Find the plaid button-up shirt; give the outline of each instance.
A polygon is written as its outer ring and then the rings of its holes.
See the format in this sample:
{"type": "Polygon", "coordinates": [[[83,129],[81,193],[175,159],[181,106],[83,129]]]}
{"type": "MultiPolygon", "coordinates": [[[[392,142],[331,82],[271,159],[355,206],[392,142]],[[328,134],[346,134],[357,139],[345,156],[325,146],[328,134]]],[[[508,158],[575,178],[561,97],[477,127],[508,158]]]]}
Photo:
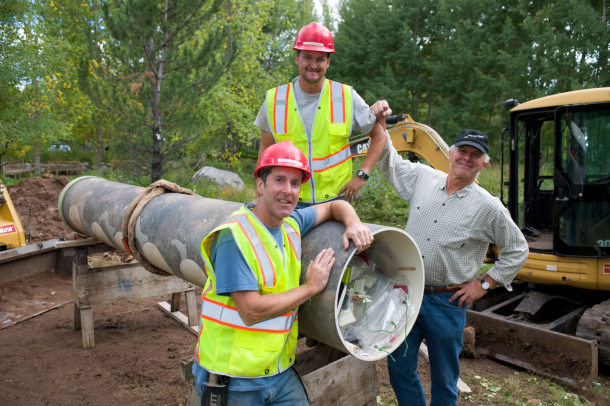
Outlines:
{"type": "Polygon", "coordinates": [[[489,244],[494,242],[500,249],[499,257],[494,267],[489,270],[488,275],[496,281],[505,286],[509,285],[520,269],[528,256],[528,245],[522,234],[499,199],[493,196],[475,183],[455,192],[448,196],[446,190],[447,174],[428,166],[403,160],[393,147],[388,133],[388,141],[377,165],[385,177],[394,187],[399,196],[410,204],[410,212],[405,230],[414,238],[422,254],[425,270],[425,283],[429,285],[446,286],[466,282],[474,277],[482,264],[489,244]]]}

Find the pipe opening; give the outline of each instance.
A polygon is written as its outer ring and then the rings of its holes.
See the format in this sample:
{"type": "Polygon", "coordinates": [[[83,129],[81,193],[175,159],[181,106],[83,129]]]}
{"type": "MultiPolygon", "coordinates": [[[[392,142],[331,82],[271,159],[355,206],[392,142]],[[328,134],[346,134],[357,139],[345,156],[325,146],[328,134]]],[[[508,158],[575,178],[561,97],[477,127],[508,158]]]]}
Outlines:
{"type": "Polygon", "coordinates": [[[404,231],[390,228],[384,228],[373,233],[375,238],[373,246],[360,254],[353,250],[344,265],[335,290],[335,327],[342,344],[350,354],[361,360],[374,361],[388,356],[402,344],[416,320],[423,297],[424,278],[423,263],[418,247],[410,236],[404,231]]]}

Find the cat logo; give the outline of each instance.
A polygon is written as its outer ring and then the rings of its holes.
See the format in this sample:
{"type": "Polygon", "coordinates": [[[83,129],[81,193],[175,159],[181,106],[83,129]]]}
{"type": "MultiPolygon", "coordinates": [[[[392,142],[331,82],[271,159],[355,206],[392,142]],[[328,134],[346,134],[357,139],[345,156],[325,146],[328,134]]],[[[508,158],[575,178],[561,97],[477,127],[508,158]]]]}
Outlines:
{"type": "Polygon", "coordinates": [[[15,224],[9,224],[11,225],[1,227],[0,230],[0,234],[5,234],[12,233],[16,231],[14,225],[15,224]]]}

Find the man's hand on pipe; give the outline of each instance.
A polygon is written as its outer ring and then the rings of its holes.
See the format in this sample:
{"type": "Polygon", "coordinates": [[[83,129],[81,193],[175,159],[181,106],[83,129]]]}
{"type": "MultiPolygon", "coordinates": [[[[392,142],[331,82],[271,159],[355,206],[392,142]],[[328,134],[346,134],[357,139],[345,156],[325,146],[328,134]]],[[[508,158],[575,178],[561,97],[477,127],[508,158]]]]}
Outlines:
{"type": "Polygon", "coordinates": [[[362,252],[370,246],[373,241],[373,236],[371,230],[358,220],[352,224],[346,225],[346,230],[343,236],[343,244],[346,251],[349,247],[349,240],[351,239],[356,246],[358,252],[362,252]]]}
{"type": "Polygon", "coordinates": [[[308,267],[306,277],[306,284],[311,288],[313,295],[320,293],[326,286],[328,282],[330,272],[335,262],[334,251],[331,247],[323,250],[316,256],[315,260],[311,261],[308,267]]]}

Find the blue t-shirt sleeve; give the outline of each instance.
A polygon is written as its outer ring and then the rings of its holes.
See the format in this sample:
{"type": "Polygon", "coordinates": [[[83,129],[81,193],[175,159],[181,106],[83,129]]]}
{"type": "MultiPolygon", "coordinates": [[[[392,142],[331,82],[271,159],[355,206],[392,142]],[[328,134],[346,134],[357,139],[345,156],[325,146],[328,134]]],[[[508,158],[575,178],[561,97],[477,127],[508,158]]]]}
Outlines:
{"type": "Polygon", "coordinates": [[[296,221],[299,226],[302,238],[305,234],[313,228],[317,219],[317,214],[313,207],[309,207],[302,209],[295,209],[291,215],[291,217],[296,221]]]}
{"type": "Polygon", "coordinates": [[[237,245],[230,230],[226,229],[221,231],[218,237],[212,243],[210,247],[210,255],[216,276],[216,291],[218,295],[225,296],[230,296],[230,292],[243,291],[259,291],[257,278],[254,276],[237,245]]]}

